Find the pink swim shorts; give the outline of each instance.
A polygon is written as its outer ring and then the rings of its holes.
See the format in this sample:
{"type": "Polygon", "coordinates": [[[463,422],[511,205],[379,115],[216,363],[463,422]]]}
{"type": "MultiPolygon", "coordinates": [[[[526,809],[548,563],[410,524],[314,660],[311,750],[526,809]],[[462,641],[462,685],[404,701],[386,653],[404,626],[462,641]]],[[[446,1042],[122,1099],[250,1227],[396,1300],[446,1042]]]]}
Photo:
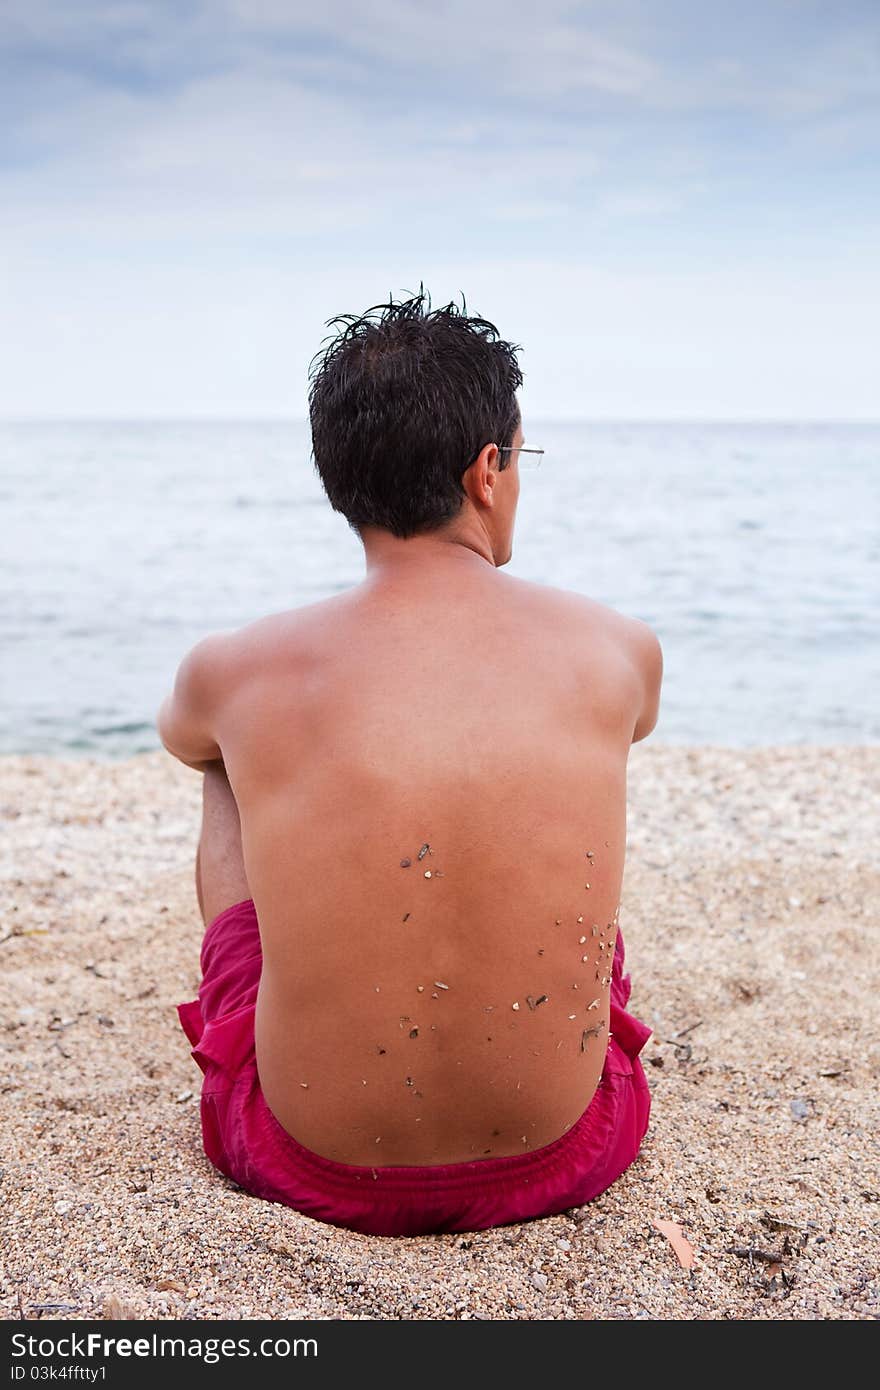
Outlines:
{"type": "Polygon", "coordinates": [[[284,1130],[265,1103],[257,1072],[254,1033],[255,1006],[263,959],[254,900],[248,899],[226,909],[207,927],[201,953],[202,982],[197,1000],[177,1006],[179,1017],[203,1076],[201,1119],[205,1153],[216,1168],[253,1195],[293,1207],[310,1217],[365,1233],[395,1235],[474,1230],[550,1215],[587,1202],[603,1192],[635,1160],[648,1124],[651,1099],[639,1055],[651,1031],[626,1011],[631,981],[623,975],[624,944],[618,932],[612,971],[609,1048],[598,1089],[580,1119],[558,1140],[528,1153],[442,1165],[366,1167],[335,1162],[306,1148],[284,1130]]]}

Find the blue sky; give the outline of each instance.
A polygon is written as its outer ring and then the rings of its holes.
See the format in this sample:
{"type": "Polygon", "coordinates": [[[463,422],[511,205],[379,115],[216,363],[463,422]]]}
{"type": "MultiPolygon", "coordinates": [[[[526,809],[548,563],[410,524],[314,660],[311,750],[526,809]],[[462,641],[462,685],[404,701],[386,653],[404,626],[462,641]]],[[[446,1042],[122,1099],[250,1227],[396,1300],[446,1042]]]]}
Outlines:
{"type": "Polygon", "coordinates": [[[508,0],[325,0],[191,0],[187,3],[89,0],[7,0],[0,8],[0,417],[304,416],[308,367],[332,314],[359,310],[424,281],[437,303],[460,296],[522,346],[524,419],[879,419],[877,364],[880,357],[880,7],[875,0],[602,0],[598,3],[508,0]]]}

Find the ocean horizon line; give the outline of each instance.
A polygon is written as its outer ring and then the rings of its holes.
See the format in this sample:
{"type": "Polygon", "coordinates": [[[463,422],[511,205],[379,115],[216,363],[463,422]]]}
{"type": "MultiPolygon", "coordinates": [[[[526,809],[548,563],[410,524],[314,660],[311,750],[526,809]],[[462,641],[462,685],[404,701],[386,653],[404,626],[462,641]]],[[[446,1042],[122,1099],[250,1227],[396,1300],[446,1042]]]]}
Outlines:
{"type": "MultiPolygon", "coordinates": [[[[745,428],[880,427],[880,418],[846,417],[799,417],[663,416],[640,417],[567,415],[529,415],[529,424],[553,426],[572,425],[628,427],[688,425],[745,428]]],[[[308,415],[263,414],[208,415],[147,414],[141,415],[23,416],[0,416],[0,426],[59,426],[232,425],[309,425],[308,415]]]]}

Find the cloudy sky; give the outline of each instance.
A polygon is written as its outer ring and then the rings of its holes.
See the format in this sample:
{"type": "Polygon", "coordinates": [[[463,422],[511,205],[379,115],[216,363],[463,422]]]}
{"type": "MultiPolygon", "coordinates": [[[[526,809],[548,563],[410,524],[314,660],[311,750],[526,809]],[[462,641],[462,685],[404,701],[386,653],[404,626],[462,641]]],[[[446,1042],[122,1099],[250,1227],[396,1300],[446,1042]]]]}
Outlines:
{"type": "Polygon", "coordinates": [[[878,419],[877,363],[880,358],[880,4],[875,0],[540,0],[130,0],[0,0],[0,417],[304,416],[308,368],[332,314],[358,310],[424,282],[438,304],[459,295],[523,347],[525,418],[660,419],[878,419]]]}

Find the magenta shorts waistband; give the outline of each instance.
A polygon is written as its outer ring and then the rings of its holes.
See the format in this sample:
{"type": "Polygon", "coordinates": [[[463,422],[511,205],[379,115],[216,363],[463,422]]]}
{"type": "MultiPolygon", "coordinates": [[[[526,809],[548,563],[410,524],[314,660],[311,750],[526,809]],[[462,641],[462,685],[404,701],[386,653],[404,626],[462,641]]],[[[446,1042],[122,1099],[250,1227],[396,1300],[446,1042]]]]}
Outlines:
{"type": "Polygon", "coordinates": [[[422,1189],[438,1192],[470,1188],[483,1191],[492,1186],[524,1185],[534,1178],[542,1177],[571,1162],[581,1150],[589,1153],[591,1164],[596,1164],[614,1136],[615,1093],[616,1087],[631,1087],[633,1076],[619,1075],[612,1079],[602,1078],[592,1099],[578,1120],[556,1140],[530,1152],[434,1165],[358,1165],[342,1163],[308,1149],[286,1131],[269,1108],[260,1089],[254,1097],[261,1134],[272,1146],[280,1158],[318,1174],[322,1182],[342,1190],[358,1189],[364,1182],[379,1183],[384,1190],[401,1192],[422,1189]]]}

